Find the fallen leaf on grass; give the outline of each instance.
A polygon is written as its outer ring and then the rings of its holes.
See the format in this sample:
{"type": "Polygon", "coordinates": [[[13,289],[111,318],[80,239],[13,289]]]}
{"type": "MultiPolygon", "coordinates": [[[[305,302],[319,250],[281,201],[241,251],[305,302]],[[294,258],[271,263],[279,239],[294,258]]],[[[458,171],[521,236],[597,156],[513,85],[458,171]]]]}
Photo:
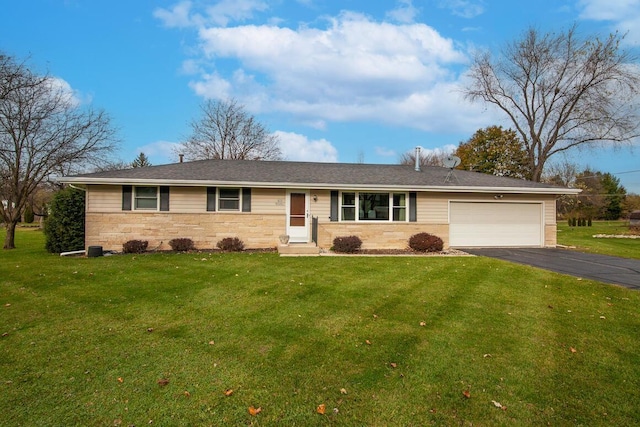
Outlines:
{"type": "Polygon", "coordinates": [[[250,406],[248,409],[249,414],[253,416],[255,416],[261,413],[262,409],[261,407],[255,408],[253,407],[255,406],[250,406]]]}
{"type": "Polygon", "coordinates": [[[492,400],[492,402],[494,405],[496,407],[505,411],[507,410],[507,407],[494,400],[492,400]]]}
{"type": "Polygon", "coordinates": [[[373,313],[373,318],[378,318],[378,315],[374,314],[373,313]]]}
{"type": "Polygon", "coordinates": [[[606,317],[604,316],[600,316],[600,319],[606,319],[606,317]]]}
{"type": "Polygon", "coordinates": [[[224,391],[224,395],[228,397],[229,396],[231,396],[234,392],[234,390],[232,389],[228,389],[224,391]]]}
{"type": "Polygon", "coordinates": [[[154,331],[154,328],[150,327],[148,329],[147,327],[147,332],[151,333],[152,332],[154,331]]]}
{"type": "Polygon", "coordinates": [[[492,356],[493,355],[486,353],[488,354],[484,354],[483,357],[486,358],[491,358],[492,356]]]}
{"type": "Polygon", "coordinates": [[[209,345],[214,345],[215,343],[212,339],[210,342],[209,340],[209,345]]]}
{"type": "Polygon", "coordinates": [[[187,397],[191,397],[191,395],[189,391],[184,391],[184,396],[187,397]]]}
{"type": "Polygon", "coordinates": [[[393,362],[392,361],[389,365],[393,368],[396,368],[397,366],[397,364],[393,362]]]}
{"type": "Polygon", "coordinates": [[[326,411],[326,406],[323,402],[323,404],[321,404],[317,407],[316,412],[319,414],[324,415],[326,411]]]}
{"type": "Polygon", "coordinates": [[[122,377],[118,377],[117,380],[119,383],[123,383],[123,379],[122,377]]]}
{"type": "Polygon", "coordinates": [[[340,390],[341,394],[345,394],[345,395],[347,394],[347,390],[345,388],[341,388],[340,390]]]}
{"type": "Polygon", "coordinates": [[[372,344],[370,340],[366,340],[365,342],[367,345],[371,345],[372,344]]]}
{"type": "Polygon", "coordinates": [[[161,386],[166,386],[169,382],[169,380],[165,378],[161,378],[163,379],[160,379],[156,382],[161,386]]]}
{"type": "Polygon", "coordinates": [[[426,326],[426,322],[422,321],[420,322],[420,326],[426,326]]]}
{"type": "Polygon", "coordinates": [[[462,393],[465,398],[469,399],[471,396],[470,391],[468,390],[464,390],[466,391],[462,391],[464,392],[462,393]]]}
{"type": "Polygon", "coordinates": [[[575,348],[571,347],[570,348],[571,353],[576,353],[577,351],[575,348]]]}

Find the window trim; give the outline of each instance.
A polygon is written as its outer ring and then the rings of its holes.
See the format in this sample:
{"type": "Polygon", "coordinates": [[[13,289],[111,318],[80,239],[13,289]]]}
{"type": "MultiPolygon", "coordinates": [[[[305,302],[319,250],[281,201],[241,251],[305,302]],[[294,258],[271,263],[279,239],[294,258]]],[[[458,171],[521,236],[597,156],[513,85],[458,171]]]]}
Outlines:
{"type": "Polygon", "coordinates": [[[390,222],[395,223],[404,223],[409,222],[411,209],[410,206],[410,192],[396,191],[371,191],[373,190],[359,191],[355,190],[353,191],[340,191],[337,198],[338,206],[337,205],[338,221],[351,223],[355,222],[360,223],[386,223],[390,222]],[[388,213],[388,219],[360,219],[360,211],[359,206],[361,193],[372,194],[387,194],[389,198],[388,213]],[[343,194],[346,193],[355,194],[355,219],[353,220],[343,218],[343,207],[352,208],[354,205],[343,205],[343,194]],[[393,216],[394,210],[397,208],[404,208],[405,212],[405,219],[394,221],[393,216]],[[404,195],[405,206],[395,206],[393,198],[395,194],[400,194],[404,195]]]}

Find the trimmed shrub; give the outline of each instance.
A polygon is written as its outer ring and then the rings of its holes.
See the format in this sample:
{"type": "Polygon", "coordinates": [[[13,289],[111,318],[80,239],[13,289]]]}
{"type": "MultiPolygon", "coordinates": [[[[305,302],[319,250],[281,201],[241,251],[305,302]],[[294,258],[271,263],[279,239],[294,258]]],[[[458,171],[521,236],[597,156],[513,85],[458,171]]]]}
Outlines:
{"type": "Polygon", "coordinates": [[[85,249],[85,193],[80,190],[69,187],[58,192],[54,196],[50,206],[50,211],[44,226],[45,242],[45,247],[48,252],[57,253],[80,250],[85,249]]]}
{"type": "Polygon", "coordinates": [[[577,218],[573,217],[575,218],[572,218],[572,227],[576,227],[577,225],[577,218]]]}
{"type": "Polygon", "coordinates": [[[442,239],[434,235],[424,232],[413,235],[409,238],[409,247],[413,250],[417,252],[438,252],[442,251],[443,247],[443,243],[442,239]]]}
{"type": "Polygon", "coordinates": [[[176,238],[169,241],[169,244],[174,251],[183,252],[189,251],[195,249],[195,245],[192,239],[188,238],[176,238]]]}
{"type": "Polygon", "coordinates": [[[216,246],[221,250],[227,252],[239,252],[244,250],[244,245],[243,241],[236,237],[228,237],[224,238],[217,242],[216,246]]]}
{"type": "Polygon", "coordinates": [[[23,213],[23,219],[24,223],[29,224],[33,223],[35,219],[34,213],[30,205],[27,205],[23,213]]]}
{"type": "Polygon", "coordinates": [[[333,243],[333,251],[340,253],[354,253],[361,249],[362,241],[359,237],[355,236],[343,236],[334,238],[333,243]]]}
{"type": "Polygon", "coordinates": [[[145,252],[148,246],[148,241],[136,240],[131,240],[123,243],[123,253],[130,253],[139,254],[145,252]]]}

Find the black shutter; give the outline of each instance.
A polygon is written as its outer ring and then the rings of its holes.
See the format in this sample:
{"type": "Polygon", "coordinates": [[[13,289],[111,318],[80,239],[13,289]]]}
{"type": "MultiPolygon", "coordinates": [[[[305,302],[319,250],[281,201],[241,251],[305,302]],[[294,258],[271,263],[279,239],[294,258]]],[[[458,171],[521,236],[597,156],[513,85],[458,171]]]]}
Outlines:
{"type": "Polygon", "coordinates": [[[122,188],[122,210],[126,211],[130,211],[132,208],[132,186],[130,185],[123,185],[122,188]]]}
{"type": "Polygon", "coordinates": [[[207,201],[206,210],[212,212],[216,211],[216,187],[207,187],[207,201]]]}
{"type": "Polygon", "coordinates": [[[251,188],[242,188],[242,212],[251,212],[251,188]]]}
{"type": "Polygon", "coordinates": [[[410,192],[409,195],[409,221],[412,222],[416,222],[417,220],[417,193],[415,192],[410,192]]]}
{"type": "Polygon", "coordinates": [[[169,197],[170,187],[166,186],[161,186],[160,189],[160,211],[169,211],[169,197]]]}
{"type": "Polygon", "coordinates": [[[330,221],[338,221],[338,211],[339,205],[338,201],[339,193],[338,191],[331,191],[330,196],[330,221]]]}

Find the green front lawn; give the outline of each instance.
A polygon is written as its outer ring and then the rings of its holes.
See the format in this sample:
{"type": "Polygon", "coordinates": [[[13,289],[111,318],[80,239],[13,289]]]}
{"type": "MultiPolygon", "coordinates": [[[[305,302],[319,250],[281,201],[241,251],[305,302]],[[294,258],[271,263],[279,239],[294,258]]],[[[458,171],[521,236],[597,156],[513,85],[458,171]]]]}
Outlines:
{"type": "Polygon", "coordinates": [[[640,239],[618,238],[595,238],[594,235],[604,234],[605,235],[620,235],[629,234],[628,222],[624,221],[594,221],[592,227],[569,227],[566,222],[558,222],[558,243],[566,246],[575,247],[578,251],[640,259],[640,239]]]}
{"type": "Polygon", "coordinates": [[[570,425],[640,425],[640,292],[481,257],[349,257],[281,258],[274,254],[163,254],[93,258],[62,258],[44,253],[42,235],[37,231],[20,231],[16,238],[17,250],[0,252],[0,401],[1,425],[74,426],[152,425],[156,426],[233,425],[279,426],[570,425]],[[248,414],[251,406],[262,409],[256,416],[248,414]],[[316,411],[324,403],[325,414],[316,411]]]}

